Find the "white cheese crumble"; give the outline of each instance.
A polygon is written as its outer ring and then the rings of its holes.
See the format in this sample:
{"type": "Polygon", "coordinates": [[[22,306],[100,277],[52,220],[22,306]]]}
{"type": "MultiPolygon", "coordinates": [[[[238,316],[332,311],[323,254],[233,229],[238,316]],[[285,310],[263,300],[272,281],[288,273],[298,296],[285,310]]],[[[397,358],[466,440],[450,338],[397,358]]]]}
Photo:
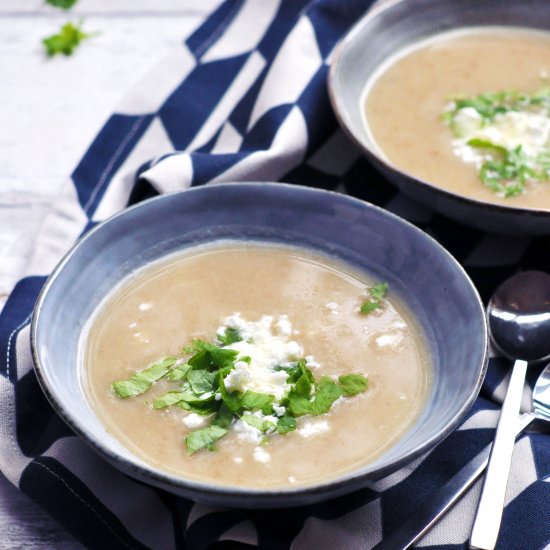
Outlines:
{"type": "Polygon", "coordinates": [[[270,461],[271,460],[271,456],[270,455],[263,447],[258,446],[254,448],[253,454],[254,460],[255,460],[262,463],[266,463],[270,461]]]}
{"type": "Polygon", "coordinates": [[[237,391],[244,392],[248,390],[273,395],[277,402],[287,393],[290,387],[286,382],[287,376],[285,371],[277,371],[274,367],[297,361],[303,357],[302,347],[296,341],[289,339],[292,332],[292,326],[286,315],[281,315],[274,321],[273,316],[262,316],[258,322],[249,322],[241,318],[239,313],[235,313],[223,320],[217,332],[221,335],[225,333],[226,328],[233,328],[239,331],[242,340],[224,347],[238,352],[235,367],[223,381],[228,392],[237,391]],[[243,360],[244,358],[250,358],[250,362],[243,360]]]}
{"type": "Polygon", "coordinates": [[[315,361],[314,356],[310,355],[309,355],[305,357],[306,363],[306,367],[309,368],[319,368],[320,366],[320,364],[319,363],[315,361]]]}
{"type": "Polygon", "coordinates": [[[402,342],[403,338],[403,334],[400,332],[389,333],[380,335],[375,338],[375,345],[379,348],[394,348],[398,346],[402,342]]]}
{"type": "Polygon", "coordinates": [[[303,437],[307,438],[327,431],[330,429],[328,422],[325,419],[320,421],[313,421],[305,422],[301,428],[297,430],[299,434],[303,437]]]}
{"type": "Polygon", "coordinates": [[[237,434],[239,441],[256,444],[260,442],[263,436],[262,432],[253,426],[244,421],[240,419],[233,423],[231,427],[237,434]]]}
{"type": "Polygon", "coordinates": [[[195,413],[191,413],[189,414],[183,418],[183,422],[190,428],[195,428],[200,426],[204,424],[204,417],[199,415],[195,413]]]}
{"type": "Polygon", "coordinates": [[[523,152],[530,156],[536,156],[546,151],[550,144],[550,118],[544,113],[509,111],[496,115],[493,120],[483,125],[482,118],[474,108],[466,107],[459,110],[455,118],[454,123],[460,131],[461,137],[453,140],[452,144],[454,154],[467,163],[475,164],[476,168],[480,169],[484,161],[488,160],[482,149],[469,146],[467,142],[473,138],[487,141],[510,150],[521,145],[523,152]]]}
{"type": "Polygon", "coordinates": [[[339,304],[335,302],[330,302],[326,304],[325,307],[329,309],[333,315],[339,315],[339,304]]]}
{"type": "Polygon", "coordinates": [[[151,309],[152,305],[151,303],[141,303],[139,306],[139,310],[144,311],[151,309]]]}

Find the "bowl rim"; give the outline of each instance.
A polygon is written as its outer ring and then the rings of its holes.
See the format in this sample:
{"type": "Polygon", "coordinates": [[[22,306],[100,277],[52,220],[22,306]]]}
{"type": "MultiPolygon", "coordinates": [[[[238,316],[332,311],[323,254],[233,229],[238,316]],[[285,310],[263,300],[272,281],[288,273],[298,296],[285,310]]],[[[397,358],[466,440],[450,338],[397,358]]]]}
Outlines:
{"type": "MultiPolygon", "coordinates": [[[[347,487],[359,488],[361,480],[380,471],[380,478],[413,461],[416,457],[433,448],[453,431],[460,423],[477,398],[487,370],[489,354],[489,338],[487,321],[482,301],[474,284],[460,263],[436,240],[408,221],[376,205],[338,192],[279,182],[226,182],[193,187],[174,193],[159,195],[125,208],[101,222],[76,241],[61,259],[47,279],[39,294],[32,314],[30,338],[34,370],[43,391],[55,411],[68,426],[95,451],[108,461],[134,477],[159,487],[177,492],[191,498],[196,492],[219,501],[224,500],[224,505],[232,506],[231,499],[241,499],[239,506],[246,506],[244,499],[255,498],[252,504],[264,507],[284,507],[300,503],[304,494],[314,497],[315,501],[327,499],[345,492],[347,487]],[[478,317],[484,330],[480,363],[477,367],[477,376],[467,398],[447,424],[431,437],[407,453],[403,453],[376,469],[369,463],[351,471],[305,485],[269,488],[242,487],[210,483],[178,476],[154,467],[137,457],[130,460],[113,450],[101,440],[89,434],[86,427],[57,394],[54,383],[50,385],[48,370],[42,362],[38,346],[39,331],[43,330],[41,323],[41,312],[48,297],[49,290],[73,256],[97,232],[101,231],[113,221],[136,210],[148,208],[151,203],[173,200],[173,196],[180,196],[190,193],[208,193],[227,187],[240,188],[247,193],[251,189],[267,188],[275,192],[279,189],[300,193],[322,195],[358,205],[362,208],[373,209],[380,215],[389,217],[393,223],[398,223],[427,241],[438,250],[459,273],[478,309],[478,317]]],[[[96,413],[92,410],[95,417],[101,422],[96,413]]]]}
{"type": "MultiPolygon", "coordinates": [[[[345,133],[374,164],[378,163],[386,170],[402,176],[407,185],[415,186],[432,194],[438,195],[444,199],[485,210],[489,209],[498,214],[513,214],[520,217],[550,218],[550,209],[517,206],[490,202],[467,196],[445,189],[412,174],[396,166],[377,152],[375,148],[368,145],[361,139],[347,122],[343,114],[342,103],[336,82],[340,61],[346,50],[355,40],[361,29],[382,14],[390,10],[415,0],[378,0],[346,33],[337,43],[330,57],[330,65],[327,77],[327,86],[330,102],[337,121],[345,133]]],[[[436,32],[424,38],[436,36],[442,32],[436,32]]],[[[474,24],[467,28],[475,28],[474,24]]],[[[467,27],[455,27],[458,29],[467,27]]],[[[360,96],[357,101],[361,100],[360,96]]]]}

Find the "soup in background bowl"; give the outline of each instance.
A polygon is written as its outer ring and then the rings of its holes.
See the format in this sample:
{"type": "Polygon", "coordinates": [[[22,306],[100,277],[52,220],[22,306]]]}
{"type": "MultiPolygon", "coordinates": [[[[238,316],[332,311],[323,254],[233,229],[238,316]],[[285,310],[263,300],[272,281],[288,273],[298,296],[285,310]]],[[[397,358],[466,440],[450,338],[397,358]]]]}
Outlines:
{"type": "Polygon", "coordinates": [[[56,411],[93,449],[126,474],[179,495],[215,505],[247,507],[276,507],[307,504],[354,490],[409,463],[449,434],[465,415],[479,391],[487,361],[487,334],[483,308],[477,293],[460,265],[436,242],[414,226],[372,205],[335,193],[279,184],[227,184],[202,187],[145,201],[100,224],[73,247],[48,280],[37,303],[30,332],[37,377],[56,411]],[[283,376],[294,396],[265,389],[266,377],[248,387],[245,374],[260,352],[253,346],[263,344],[262,353],[271,357],[275,345],[284,347],[286,354],[272,361],[270,375],[283,376]],[[257,442],[239,441],[239,433],[215,419],[229,399],[224,391],[239,398],[231,422],[262,412],[244,422],[256,430],[257,442]],[[296,457],[296,472],[286,464],[279,473],[269,467],[296,454],[320,455],[326,447],[329,460],[317,468],[313,457],[296,457]],[[231,463],[230,475],[201,472],[222,462],[231,463]],[[169,405],[154,408],[157,398],[166,405],[171,390],[185,394],[169,405]],[[356,454],[345,449],[357,437],[367,437],[356,454]],[[196,413],[203,397],[211,411],[206,416],[196,413]],[[400,418],[392,399],[404,403],[405,415],[400,418]],[[193,434],[214,426],[208,439],[193,434]],[[180,468],[180,462],[189,459],[197,470],[180,468]],[[221,372],[228,352],[232,370],[221,372]],[[256,404],[272,391],[266,408],[256,404]],[[233,378],[222,390],[220,376],[233,378]],[[247,392],[256,405],[243,406],[247,392]],[[331,446],[340,446],[341,455],[329,452],[331,446]],[[147,445],[161,449],[158,458],[147,445]],[[280,421],[287,432],[276,433],[280,421]],[[238,458],[249,466],[240,471],[238,458]],[[397,356],[406,365],[394,365],[397,356]]]}
{"type": "Polygon", "coordinates": [[[548,79],[550,68],[550,35],[544,2],[533,0],[525,2],[463,2],[412,0],[385,3],[373,9],[354,27],[337,48],[330,72],[329,85],[333,106],[342,125],[383,173],[404,192],[413,198],[461,222],[500,233],[548,233],[550,229],[550,87],[548,79]]]}

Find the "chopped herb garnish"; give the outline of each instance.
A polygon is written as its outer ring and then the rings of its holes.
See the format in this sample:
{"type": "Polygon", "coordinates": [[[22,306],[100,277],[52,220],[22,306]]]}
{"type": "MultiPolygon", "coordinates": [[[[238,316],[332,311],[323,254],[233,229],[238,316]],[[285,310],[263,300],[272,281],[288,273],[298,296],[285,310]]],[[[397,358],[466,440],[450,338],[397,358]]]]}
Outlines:
{"type": "Polygon", "coordinates": [[[83,40],[93,37],[95,35],[87,33],[82,30],[82,23],[76,23],[68,22],[62,26],[59,32],[43,39],[42,41],[48,56],[52,57],[58,54],[63,54],[67,56],[72,55],[74,51],[83,40]]]}
{"type": "Polygon", "coordinates": [[[363,314],[368,314],[377,309],[381,307],[382,301],[385,297],[389,287],[388,283],[383,282],[373,285],[369,290],[370,299],[364,301],[360,308],[360,312],[363,314]]]}
{"type": "Polygon", "coordinates": [[[113,382],[112,387],[117,396],[123,398],[139,395],[147,391],[152,384],[167,374],[171,366],[176,362],[176,358],[169,357],[161,361],[142,371],[136,372],[130,380],[113,382]]]}
{"type": "Polygon", "coordinates": [[[456,139],[453,145],[460,156],[467,162],[476,163],[480,181],[498,195],[506,198],[522,194],[529,183],[547,182],[550,177],[550,144],[533,141],[530,132],[534,131],[547,132],[550,104],[550,87],[545,87],[531,94],[514,91],[502,91],[494,93],[485,93],[470,97],[455,97],[443,115],[443,120],[451,129],[456,139]],[[508,137],[510,127],[515,127],[513,138],[508,137]],[[468,155],[460,153],[461,150],[471,151],[468,155]]]}
{"type": "Polygon", "coordinates": [[[243,340],[238,330],[233,328],[227,327],[225,330],[224,334],[218,334],[217,337],[220,343],[224,345],[229,345],[233,343],[238,342],[243,340]]]}
{"type": "MultiPolygon", "coordinates": [[[[225,379],[236,367],[237,362],[242,369],[242,363],[251,363],[251,357],[239,356],[237,351],[226,347],[241,337],[237,332],[225,331],[218,339],[217,344],[195,339],[180,358],[169,357],[142,371],[137,372],[128,380],[114,382],[112,386],[117,396],[122,398],[143,394],[154,383],[162,380],[173,387],[153,400],[153,409],[163,409],[173,406],[201,415],[211,417],[209,426],[189,433],[185,440],[189,455],[203,449],[213,450],[215,442],[224,437],[233,422],[244,422],[255,428],[263,435],[262,444],[273,434],[285,434],[296,429],[298,416],[326,414],[339,397],[355,395],[367,389],[367,380],[363,375],[353,374],[341,376],[338,381],[325,376],[317,381],[304,359],[288,364],[272,367],[274,371],[285,371],[288,390],[277,403],[274,395],[249,390],[245,391],[227,390],[225,379]],[[284,414],[279,417],[274,414],[283,406],[284,414]]],[[[372,300],[381,301],[387,290],[387,283],[380,283],[369,290],[372,300]]]]}
{"type": "Polygon", "coordinates": [[[213,451],[213,444],[220,439],[227,433],[227,429],[225,429],[216,425],[211,425],[211,426],[189,433],[185,440],[188,454],[191,455],[197,451],[204,448],[209,448],[213,451]]]}
{"type": "Polygon", "coordinates": [[[366,391],[368,387],[368,379],[364,376],[360,374],[351,374],[349,375],[345,375],[338,378],[339,383],[342,389],[345,396],[352,396],[362,392],[366,391]]]}

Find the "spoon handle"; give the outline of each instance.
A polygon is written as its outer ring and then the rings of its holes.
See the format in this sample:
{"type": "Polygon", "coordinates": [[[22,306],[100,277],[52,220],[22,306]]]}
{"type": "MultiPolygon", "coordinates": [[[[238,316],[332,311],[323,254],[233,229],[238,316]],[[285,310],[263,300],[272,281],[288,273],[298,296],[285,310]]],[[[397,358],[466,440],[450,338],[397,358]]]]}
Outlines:
{"type": "MultiPolygon", "coordinates": [[[[388,535],[371,550],[404,550],[410,547],[422,537],[455,503],[473,484],[484,471],[488,463],[491,444],[489,444],[479,453],[466,464],[443,486],[421,506],[402,524],[398,528],[388,535]]],[[[519,422],[516,426],[514,432],[515,437],[519,436],[536,418],[532,413],[525,413],[520,416],[519,422]]]]}
{"type": "Polygon", "coordinates": [[[481,495],[476,514],[470,539],[470,549],[493,550],[496,545],[501,522],[511,461],[515,440],[515,429],[520,408],[526,374],[527,362],[522,360],[517,360],[514,365],[506,395],[502,407],[491,452],[481,495]]]}

